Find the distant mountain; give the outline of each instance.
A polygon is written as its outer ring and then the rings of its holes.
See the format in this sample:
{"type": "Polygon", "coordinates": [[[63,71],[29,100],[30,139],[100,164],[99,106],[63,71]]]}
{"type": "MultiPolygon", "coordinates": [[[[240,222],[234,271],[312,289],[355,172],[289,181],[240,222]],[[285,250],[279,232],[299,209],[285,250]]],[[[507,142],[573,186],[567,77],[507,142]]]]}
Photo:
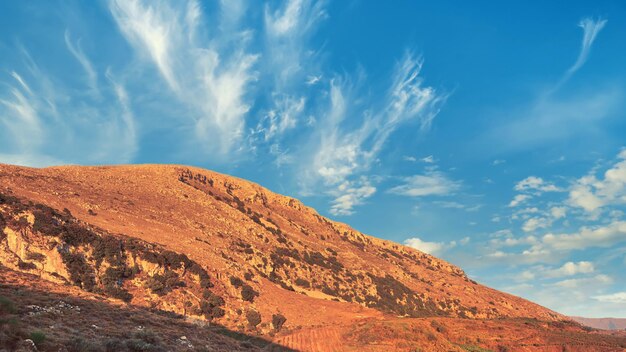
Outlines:
{"type": "MultiPolygon", "coordinates": [[[[224,346],[244,340],[243,346],[311,351],[362,350],[434,350],[457,351],[485,348],[501,350],[523,346],[566,345],[573,341],[591,351],[604,351],[608,347],[626,346],[626,339],[617,335],[590,333],[566,317],[524,299],[483,286],[469,279],[460,268],[417,250],[362,234],[346,225],[326,219],[297,200],[271,192],[254,183],[202,169],[180,166],[156,165],[101,167],[81,167],[75,166],[34,169],[0,164],[0,264],[0,278],[16,289],[63,292],[74,298],[77,291],[124,309],[141,309],[173,319],[173,323],[152,324],[152,329],[170,329],[164,334],[176,335],[176,318],[220,327],[220,331],[161,342],[166,346],[185,347],[185,342],[209,345],[219,337],[224,346]],[[34,281],[23,274],[41,278],[34,281]],[[21,279],[6,280],[10,275],[21,279]],[[498,339],[487,338],[497,333],[498,339]]],[[[51,344],[64,344],[61,329],[48,327],[67,324],[60,318],[44,326],[24,318],[24,324],[48,331],[51,344]]],[[[131,342],[134,336],[113,331],[99,331],[97,336],[115,336],[131,342]]],[[[21,296],[6,290],[4,299],[20,305],[21,296]]],[[[94,310],[106,322],[106,309],[94,310]]],[[[89,326],[79,333],[89,335],[89,326]]]]}
{"type": "Polygon", "coordinates": [[[588,318],[573,316],[569,317],[576,321],[583,325],[598,329],[611,330],[626,330],[626,318],[588,318]]]}

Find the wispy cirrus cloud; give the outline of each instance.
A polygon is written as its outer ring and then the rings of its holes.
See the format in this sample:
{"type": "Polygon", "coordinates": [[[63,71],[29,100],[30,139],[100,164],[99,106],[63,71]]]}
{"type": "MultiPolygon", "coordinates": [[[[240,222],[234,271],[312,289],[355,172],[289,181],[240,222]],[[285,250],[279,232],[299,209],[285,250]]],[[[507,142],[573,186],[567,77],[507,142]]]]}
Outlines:
{"type": "Polygon", "coordinates": [[[83,51],[80,45],[80,39],[75,43],[72,42],[69,31],[67,29],[64,36],[65,42],[67,47],[70,52],[80,64],[83,69],[84,69],[87,83],[90,88],[94,94],[99,94],[98,87],[98,75],[91,62],[87,57],[83,51]]]}
{"type": "MultiPolygon", "coordinates": [[[[379,107],[366,107],[362,110],[356,109],[354,104],[347,103],[354,100],[351,94],[355,94],[347,80],[334,79],[330,82],[329,97],[329,106],[318,123],[318,133],[314,138],[310,147],[314,150],[312,168],[308,167],[307,174],[315,179],[321,179],[323,183],[332,188],[331,193],[337,198],[371,183],[370,179],[363,177],[368,172],[390,136],[395,132],[397,128],[410,121],[417,122],[421,130],[427,130],[447,96],[424,84],[420,75],[423,60],[411,53],[407,53],[394,69],[393,78],[385,99],[379,107]],[[364,117],[361,125],[347,129],[342,125],[348,115],[358,114],[364,117]]],[[[356,196],[354,204],[360,204],[367,198],[374,194],[374,189],[356,196]]],[[[350,209],[340,214],[349,214],[350,209]]]]}
{"type": "Polygon", "coordinates": [[[607,19],[597,18],[599,19],[585,18],[580,21],[579,25],[583,30],[583,36],[580,51],[576,61],[568,70],[557,86],[557,87],[563,84],[577,71],[585,64],[590,53],[593,44],[597,36],[607,23],[607,19]]]}
{"type": "MultiPolygon", "coordinates": [[[[574,74],[586,63],[593,44],[601,31],[608,21],[604,19],[597,19],[585,18],[579,24],[583,29],[583,35],[581,47],[576,61],[563,75],[558,83],[545,90],[538,92],[530,101],[520,106],[507,108],[506,115],[511,116],[507,120],[495,126],[490,126],[487,133],[481,135],[477,143],[490,147],[498,145],[498,152],[520,151],[545,146],[555,142],[599,134],[602,130],[601,126],[615,116],[620,110],[623,93],[623,88],[612,84],[596,85],[592,87],[583,86],[565,94],[558,94],[574,74]]],[[[488,153],[495,153],[492,148],[488,153]]]]}
{"type": "MultiPolygon", "coordinates": [[[[320,49],[311,45],[319,27],[329,18],[326,1],[292,0],[278,4],[251,4],[244,1],[222,1],[207,3],[191,0],[178,2],[134,0],[128,1],[110,0],[105,9],[119,35],[97,45],[113,45],[115,54],[92,57],[93,46],[88,44],[89,24],[70,18],[60,36],[66,59],[77,67],[66,78],[35,71],[36,65],[27,66],[27,70],[13,70],[7,90],[1,96],[3,109],[12,113],[2,117],[12,149],[3,149],[3,160],[23,160],[9,155],[29,155],[28,160],[53,160],[66,145],[57,142],[52,149],[46,147],[59,138],[75,145],[101,145],[97,149],[78,158],[67,152],[66,162],[89,160],[95,163],[111,161],[128,162],[142,146],[142,136],[155,136],[165,129],[166,157],[183,162],[201,160],[211,166],[250,161],[261,155],[285,173],[292,173],[304,189],[331,197],[330,210],[335,215],[348,215],[376,193],[380,179],[372,173],[372,168],[381,164],[380,155],[397,129],[409,124],[417,131],[427,131],[448,96],[423,82],[421,57],[408,51],[389,70],[389,80],[382,94],[372,97],[368,91],[372,88],[363,67],[338,73],[324,61],[329,55],[322,43],[320,49]]],[[[435,159],[426,157],[424,163],[432,163],[435,159]]]]}
{"type": "Polygon", "coordinates": [[[306,114],[313,107],[309,107],[313,86],[319,83],[323,76],[318,58],[321,54],[308,45],[311,37],[316,31],[322,21],[327,18],[326,1],[290,0],[275,8],[266,3],[264,8],[263,21],[264,25],[263,38],[263,59],[261,63],[264,81],[272,83],[265,83],[266,97],[268,105],[265,109],[265,117],[259,121],[256,131],[264,135],[264,141],[278,145],[284,143],[285,135],[298,127],[305,127],[310,115],[306,114]]]}
{"type": "Polygon", "coordinates": [[[20,72],[12,71],[8,80],[2,80],[4,90],[0,90],[0,124],[4,126],[0,131],[0,146],[2,150],[0,157],[3,161],[24,165],[37,166],[67,163],[129,162],[135,154],[137,135],[135,129],[135,119],[131,106],[131,101],[122,83],[116,82],[112,74],[108,74],[109,81],[101,84],[92,78],[98,75],[93,65],[86,55],[71,43],[68,39],[68,55],[80,56],[81,65],[90,68],[83,73],[77,71],[78,78],[83,79],[84,87],[69,88],[62,83],[62,79],[48,73],[33,60],[26,49],[21,49],[23,66],[20,72]],[[108,99],[105,103],[93,95],[93,91],[102,91],[108,99]]]}
{"type": "MultiPolygon", "coordinates": [[[[251,103],[246,96],[257,75],[252,69],[259,55],[247,52],[248,33],[244,29],[240,29],[237,40],[220,41],[220,36],[204,37],[202,33],[204,29],[200,4],[194,0],[183,3],[172,3],[164,1],[111,1],[110,6],[111,13],[121,32],[140,58],[153,62],[159,73],[182,108],[181,115],[194,125],[196,137],[205,149],[224,155],[230,152],[243,137],[246,113],[249,111],[251,103]]],[[[229,34],[233,35],[231,26],[237,21],[231,14],[222,16],[223,27],[217,26],[212,30],[229,29],[229,34]]],[[[223,2],[223,6],[232,6],[223,2]]],[[[223,36],[227,39],[232,36],[223,36]]]]}

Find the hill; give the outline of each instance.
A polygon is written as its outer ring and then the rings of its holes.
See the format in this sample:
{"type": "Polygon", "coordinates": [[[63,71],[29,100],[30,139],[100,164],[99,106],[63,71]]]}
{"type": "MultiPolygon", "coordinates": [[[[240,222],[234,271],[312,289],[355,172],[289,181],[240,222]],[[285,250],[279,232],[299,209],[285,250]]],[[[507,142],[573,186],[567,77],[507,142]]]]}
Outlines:
{"type": "Polygon", "coordinates": [[[571,318],[575,321],[586,326],[598,329],[611,330],[626,330],[626,319],[620,318],[589,318],[573,316],[569,318],[571,318]]]}
{"type": "Polygon", "coordinates": [[[0,259],[5,268],[2,275],[35,275],[62,291],[70,286],[125,308],[169,313],[190,322],[211,322],[265,348],[279,348],[272,343],[299,350],[324,351],[358,349],[408,350],[419,347],[434,350],[463,350],[464,346],[481,346],[504,349],[513,346],[539,345],[566,346],[571,337],[588,350],[626,347],[626,342],[618,336],[589,332],[557,313],[526,300],[484,286],[468,278],[460,268],[420,251],[362,234],[344,224],[330,221],[295,199],[276,194],[250,182],[202,169],[181,166],[155,165],[100,167],[69,166],[39,169],[0,165],[0,259]],[[498,339],[484,339],[499,328],[503,331],[498,339]]]}

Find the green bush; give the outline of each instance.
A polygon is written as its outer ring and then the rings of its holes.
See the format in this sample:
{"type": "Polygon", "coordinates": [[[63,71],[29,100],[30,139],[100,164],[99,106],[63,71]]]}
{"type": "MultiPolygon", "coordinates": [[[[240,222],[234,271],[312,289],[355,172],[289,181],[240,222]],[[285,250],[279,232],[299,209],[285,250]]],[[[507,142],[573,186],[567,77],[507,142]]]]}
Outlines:
{"type": "Polygon", "coordinates": [[[46,334],[40,331],[34,331],[36,332],[31,332],[29,336],[29,339],[33,341],[35,345],[39,348],[41,348],[46,339],[46,334]]]}

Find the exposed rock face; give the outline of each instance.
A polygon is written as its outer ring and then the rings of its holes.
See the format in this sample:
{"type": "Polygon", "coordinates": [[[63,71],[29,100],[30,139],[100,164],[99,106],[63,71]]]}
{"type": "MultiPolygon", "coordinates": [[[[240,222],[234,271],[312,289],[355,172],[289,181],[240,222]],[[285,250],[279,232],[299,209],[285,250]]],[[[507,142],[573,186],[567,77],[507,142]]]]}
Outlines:
{"type": "Polygon", "coordinates": [[[302,302],[313,300],[318,304],[349,313],[360,306],[374,316],[380,312],[412,317],[435,316],[478,318],[516,317],[526,316],[547,320],[562,319],[560,315],[523,299],[496,291],[471,281],[460,268],[416,250],[359,233],[346,225],[328,220],[295,199],[276,194],[247,181],[201,169],[176,166],[62,167],[39,169],[0,165],[0,192],[10,199],[17,198],[20,205],[0,204],[5,223],[3,239],[0,243],[2,262],[13,268],[38,274],[45,279],[70,282],[99,292],[108,290],[133,303],[154,305],[188,315],[200,315],[204,289],[213,303],[204,310],[225,309],[213,317],[228,325],[245,324],[245,311],[253,309],[264,317],[260,329],[271,330],[269,318],[280,311],[287,319],[286,326],[314,324],[330,317],[310,309],[311,318],[302,318],[302,302]],[[153,256],[165,250],[185,257],[182,264],[163,263],[139,254],[128,247],[138,243],[153,256]],[[113,241],[119,253],[112,254],[111,260],[94,258],[94,238],[104,242],[113,241]],[[93,278],[72,278],[68,255],[87,266],[93,278]],[[187,273],[187,265],[196,265],[211,278],[211,289],[200,285],[201,278],[187,273]],[[182,280],[185,286],[170,283],[163,296],[155,295],[150,288],[168,280],[164,275],[171,275],[170,281],[182,280]],[[71,244],[65,234],[69,228],[77,233],[71,244]],[[37,225],[43,222],[49,223],[47,228],[37,225]],[[104,277],[114,275],[112,283],[104,277]],[[218,304],[223,297],[223,308],[218,304]]]}

